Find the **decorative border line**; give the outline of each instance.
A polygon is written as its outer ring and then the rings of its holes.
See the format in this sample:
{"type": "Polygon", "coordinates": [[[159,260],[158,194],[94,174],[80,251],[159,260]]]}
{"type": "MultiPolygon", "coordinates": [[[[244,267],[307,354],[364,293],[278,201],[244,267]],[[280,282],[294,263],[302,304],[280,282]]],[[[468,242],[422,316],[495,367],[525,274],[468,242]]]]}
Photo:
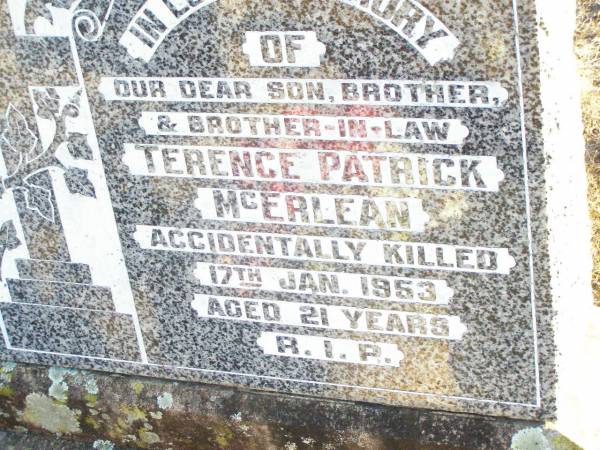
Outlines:
{"type": "Polygon", "coordinates": [[[529,175],[527,145],[525,122],[524,91],[523,87],[522,64],[520,46],[520,30],[517,0],[513,0],[513,10],[515,30],[515,42],[517,66],[521,129],[521,139],[524,170],[525,192],[525,202],[527,222],[527,235],[529,243],[529,263],[531,296],[532,322],[536,391],[536,407],[541,407],[541,389],[539,363],[538,345],[536,304],[533,254],[533,241],[531,221],[531,212],[529,186],[529,175]]]}

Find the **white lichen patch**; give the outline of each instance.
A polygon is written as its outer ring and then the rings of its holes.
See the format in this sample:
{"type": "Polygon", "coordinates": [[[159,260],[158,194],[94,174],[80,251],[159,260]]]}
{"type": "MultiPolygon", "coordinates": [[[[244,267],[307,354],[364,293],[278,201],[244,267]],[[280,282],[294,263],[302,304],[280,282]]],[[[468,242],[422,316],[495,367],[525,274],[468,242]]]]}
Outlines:
{"type": "Polygon", "coordinates": [[[64,402],[68,399],[68,384],[64,379],[66,375],[70,372],[70,370],[56,367],[51,367],[48,371],[48,375],[52,382],[48,390],[48,395],[53,398],[59,401],[64,402]]]}
{"type": "Polygon", "coordinates": [[[59,401],[64,402],[68,399],[68,385],[62,381],[52,383],[48,390],[48,395],[53,398],[59,401]]]}
{"type": "Polygon", "coordinates": [[[103,440],[96,440],[93,444],[93,449],[98,450],[114,450],[115,444],[109,441],[103,440]]]}
{"type": "Polygon", "coordinates": [[[160,411],[156,411],[158,412],[151,412],[149,413],[151,417],[152,418],[158,420],[162,419],[162,412],[160,411]]]}
{"type": "Polygon", "coordinates": [[[16,366],[16,363],[12,362],[3,362],[0,366],[0,384],[6,384],[11,382],[12,380],[13,372],[16,366]]]}
{"type": "Polygon", "coordinates": [[[48,376],[53,381],[48,391],[48,395],[59,401],[65,402],[68,398],[69,382],[76,385],[82,386],[88,394],[93,395],[98,394],[98,386],[94,375],[89,372],[55,367],[51,367],[48,371],[48,376]]]}
{"type": "Polygon", "coordinates": [[[13,376],[13,372],[16,366],[15,362],[4,362],[0,364],[0,395],[5,395],[10,396],[13,391],[9,384],[12,382],[13,376]]]}
{"type": "Polygon", "coordinates": [[[87,393],[93,395],[97,395],[99,391],[98,390],[98,386],[95,377],[94,378],[91,374],[85,379],[84,384],[84,389],[85,387],[87,393]]]}
{"type": "Polygon", "coordinates": [[[160,409],[165,410],[170,409],[173,405],[173,399],[172,394],[167,392],[163,392],[163,393],[157,396],[157,404],[160,409]]]}
{"type": "Polygon", "coordinates": [[[545,436],[541,428],[528,428],[520,431],[513,436],[511,444],[511,450],[553,450],[549,442],[545,436]]]}
{"type": "Polygon", "coordinates": [[[123,437],[123,441],[126,442],[136,442],[138,440],[136,435],[126,435],[123,437]]]}
{"type": "Polygon", "coordinates": [[[26,398],[26,406],[22,416],[23,420],[29,424],[43,429],[50,432],[60,434],[66,434],[81,433],[79,422],[81,411],[75,409],[71,410],[68,406],[54,402],[51,398],[39,393],[31,393],[26,398]]]}
{"type": "Polygon", "coordinates": [[[241,412],[237,412],[239,413],[232,414],[230,417],[230,419],[233,423],[234,422],[238,423],[242,421],[242,417],[241,412]]]}
{"type": "Polygon", "coordinates": [[[285,450],[297,450],[297,444],[293,442],[287,442],[284,446],[285,450]]]}

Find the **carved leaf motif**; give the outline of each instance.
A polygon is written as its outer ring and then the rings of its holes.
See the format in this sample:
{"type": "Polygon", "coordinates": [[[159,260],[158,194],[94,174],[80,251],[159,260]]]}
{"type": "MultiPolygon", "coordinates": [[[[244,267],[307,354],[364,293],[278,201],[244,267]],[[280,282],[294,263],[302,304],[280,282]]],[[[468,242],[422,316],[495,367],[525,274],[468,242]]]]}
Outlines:
{"type": "Polygon", "coordinates": [[[2,261],[4,254],[7,250],[12,250],[18,247],[21,243],[17,236],[16,229],[13,224],[12,220],[8,220],[0,226],[0,281],[2,278],[2,261]]]}
{"type": "Polygon", "coordinates": [[[43,18],[53,25],[54,22],[54,17],[51,11],[56,8],[70,10],[71,5],[78,0],[29,0],[27,3],[26,15],[27,29],[28,33],[34,34],[34,26],[36,18],[43,18]]]}
{"type": "Polygon", "coordinates": [[[28,178],[25,184],[26,188],[25,196],[27,208],[36,212],[42,217],[50,222],[54,223],[55,219],[55,211],[52,196],[51,188],[35,184],[31,180],[33,176],[28,178]]]}
{"type": "Polygon", "coordinates": [[[4,246],[8,250],[13,250],[17,248],[21,243],[17,235],[16,229],[12,220],[8,220],[0,226],[0,246],[4,246]]]}
{"type": "Polygon", "coordinates": [[[63,115],[67,117],[70,117],[75,118],[79,116],[79,110],[78,106],[77,106],[72,103],[69,103],[64,106],[63,111],[63,115]]]}
{"type": "Polygon", "coordinates": [[[95,197],[95,187],[89,179],[87,170],[75,167],[70,167],[65,170],[64,178],[68,188],[71,193],[78,194],[89,197],[95,197]]]}
{"type": "Polygon", "coordinates": [[[26,20],[27,32],[33,34],[34,32],[34,23],[36,18],[41,17],[46,18],[50,23],[52,19],[49,9],[46,6],[47,1],[43,0],[29,0],[27,3],[26,16],[26,20]]]}
{"type": "Polygon", "coordinates": [[[87,141],[87,134],[77,133],[69,133],[67,137],[68,143],[67,145],[69,152],[73,158],[78,159],[82,159],[89,160],[93,159],[92,151],[87,141]]]}
{"type": "Polygon", "coordinates": [[[23,161],[30,162],[42,153],[43,149],[37,145],[38,141],[37,136],[29,129],[26,118],[10,103],[6,113],[6,128],[1,137],[3,154],[5,161],[8,160],[7,166],[10,164],[13,169],[8,171],[14,173],[23,161]],[[11,154],[11,152],[17,154],[18,158],[11,154]]]}
{"type": "Polygon", "coordinates": [[[79,107],[81,100],[81,89],[78,89],[69,99],[69,103],[76,105],[78,107],[79,107]]]}
{"type": "Polygon", "coordinates": [[[81,97],[81,91],[79,90],[70,98],[69,98],[68,102],[63,108],[62,112],[63,116],[75,118],[79,116],[79,108],[81,97]]]}
{"type": "Polygon", "coordinates": [[[38,106],[37,115],[43,119],[54,120],[58,114],[60,106],[60,97],[54,88],[46,88],[42,89],[35,89],[33,93],[35,102],[38,106]]]}
{"type": "Polygon", "coordinates": [[[6,178],[9,178],[17,173],[22,163],[23,157],[20,153],[15,150],[6,139],[5,139],[3,135],[0,139],[0,153],[3,158],[7,173],[6,178]]]}

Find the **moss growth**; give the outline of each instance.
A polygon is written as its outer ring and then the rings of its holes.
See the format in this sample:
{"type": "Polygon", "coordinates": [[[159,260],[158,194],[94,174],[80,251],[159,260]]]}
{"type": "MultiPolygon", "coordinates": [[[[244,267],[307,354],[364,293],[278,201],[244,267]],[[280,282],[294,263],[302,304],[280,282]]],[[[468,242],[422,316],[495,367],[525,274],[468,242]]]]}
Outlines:
{"type": "Polygon", "coordinates": [[[126,417],[126,423],[131,424],[138,420],[146,421],[146,415],[144,411],[137,407],[123,405],[121,407],[121,411],[126,417]]]}
{"type": "Polygon", "coordinates": [[[230,440],[226,437],[228,436],[219,435],[217,437],[216,435],[215,441],[219,446],[221,448],[228,448],[230,440]]]}
{"type": "Polygon", "coordinates": [[[97,395],[88,393],[87,392],[84,396],[84,399],[88,405],[89,406],[93,407],[96,404],[97,400],[97,395]]]}
{"type": "Polygon", "coordinates": [[[235,437],[235,435],[233,431],[228,424],[224,423],[215,422],[211,428],[214,434],[213,441],[221,448],[225,449],[230,448],[230,444],[235,437]]]}
{"type": "Polygon", "coordinates": [[[143,384],[141,382],[137,381],[133,381],[132,383],[131,381],[131,386],[136,395],[138,395],[138,397],[141,393],[143,388],[143,384]]]}
{"type": "Polygon", "coordinates": [[[100,428],[100,424],[95,418],[90,416],[86,416],[83,421],[84,424],[94,429],[94,430],[98,430],[100,428]]]}
{"type": "Polygon", "coordinates": [[[15,393],[14,389],[10,386],[8,385],[0,385],[0,397],[10,398],[14,397],[15,393]]]}

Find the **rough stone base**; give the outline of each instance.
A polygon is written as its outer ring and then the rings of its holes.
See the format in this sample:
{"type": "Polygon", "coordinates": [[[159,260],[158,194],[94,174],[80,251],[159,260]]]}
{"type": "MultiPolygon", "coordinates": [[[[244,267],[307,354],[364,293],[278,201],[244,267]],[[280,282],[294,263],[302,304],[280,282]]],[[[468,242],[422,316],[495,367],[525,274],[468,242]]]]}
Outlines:
{"type": "MultiPolygon", "coordinates": [[[[134,448],[183,450],[218,449],[258,450],[351,449],[437,450],[482,449],[498,450],[510,448],[515,435],[522,430],[538,429],[524,435],[525,440],[548,439],[539,431],[540,424],[496,418],[442,413],[347,402],[327,401],[305,397],[279,395],[213,386],[21,364],[3,363],[0,367],[0,428],[16,431],[29,430],[84,442],[84,446],[52,440],[40,447],[36,447],[35,435],[3,436],[0,448],[80,449],[115,450],[119,448],[134,448]],[[31,443],[22,446],[16,438],[31,443]]],[[[576,448],[555,446],[550,440],[551,448],[576,448]]]]}
{"type": "MultiPolygon", "coordinates": [[[[86,450],[93,449],[93,443],[75,441],[63,438],[53,437],[38,434],[21,432],[22,433],[12,432],[0,432],[0,448],[4,450],[86,450]]],[[[125,450],[114,447],[113,450],[125,450]]]]}

